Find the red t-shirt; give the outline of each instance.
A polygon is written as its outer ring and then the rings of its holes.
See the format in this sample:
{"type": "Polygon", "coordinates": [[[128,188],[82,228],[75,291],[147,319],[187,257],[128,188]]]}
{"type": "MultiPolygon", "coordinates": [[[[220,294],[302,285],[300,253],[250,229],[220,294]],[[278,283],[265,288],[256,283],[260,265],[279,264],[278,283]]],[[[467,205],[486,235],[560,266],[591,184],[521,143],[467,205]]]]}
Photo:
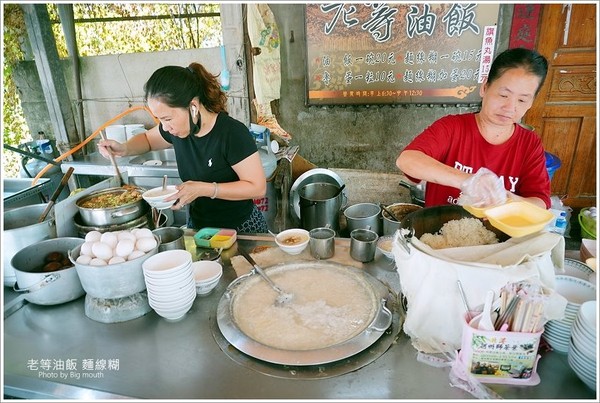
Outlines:
{"type": "MultiPolygon", "coordinates": [[[[541,140],[534,132],[517,125],[513,136],[505,143],[498,145],[492,145],[483,138],[477,126],[474,113],[455,115],[449,115],[439,119],[421,133],[407,146],[404,150],[418,150],[449,166],[474,174],[482,167],[486,167],[504,180],[505,189],[523,197],[537,197],[543,200],[548,208],[550,207],[550,181],[546,166],[544,150],[541,140]]],[[[460,193],[459,189],[427,182],[425,198],[425,206],[431,206],[449,204],[456,204],[460,193]]],[[[408,176],[412,180],[418,183],[418,179],[408,176]]]]}

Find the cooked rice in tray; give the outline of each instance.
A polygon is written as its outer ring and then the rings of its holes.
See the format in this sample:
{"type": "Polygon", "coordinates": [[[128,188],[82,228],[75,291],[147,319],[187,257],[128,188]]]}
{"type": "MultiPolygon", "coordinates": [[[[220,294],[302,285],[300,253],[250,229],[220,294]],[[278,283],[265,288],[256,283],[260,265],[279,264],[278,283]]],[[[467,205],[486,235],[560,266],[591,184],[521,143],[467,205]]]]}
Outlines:
{"type": "Polygon", "coordinates": [[[479,219],[466,217],[461,219],[449,221],[445,223],[437,234],[425,233],[418,239],[422,242],[434,249],[439,249],[457,247],[483,245],[498,243],[498,239],[494,232],[487,229],[479,219]]]}

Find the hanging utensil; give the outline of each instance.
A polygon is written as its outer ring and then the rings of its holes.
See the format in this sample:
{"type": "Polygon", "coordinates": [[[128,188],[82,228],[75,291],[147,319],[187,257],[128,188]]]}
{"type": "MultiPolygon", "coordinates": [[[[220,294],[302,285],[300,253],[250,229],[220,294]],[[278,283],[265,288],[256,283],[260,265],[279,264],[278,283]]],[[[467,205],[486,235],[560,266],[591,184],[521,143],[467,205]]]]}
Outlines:
{"type": "Polygon", "coordinates": [[[54,193],[52,195],[49,202],[45,209],[40,216],[38,222],[41,223],[45,220],[48,214],[55,203],[74,170],[74,168],[70,167],[65,174],[62,179],[54,193]]]}
{"type": "MultiPolygon", "coordinates": [[[[115,170],[116,175],[119,181],[119,186],[122,186],[121,187],[125,185],[125,183],[121,175],[120,171],[116,162],[115,156],[110,151],[109,154],[110,160],[115,170]]],[[[107,140],[106,134],[102,131],[100,131],[101,136],[103,140],[107,140]]]]}
{"type": "Polygon", "coordinates": [[[400,222],[400,221],[386,206],[381,203],[380,202],[380,207],[394,220],[398,222],[400,222]]]}
{"type": "Polygon", "coordinates": [[[344,189],[346,185],[344,183],[336,192],[333,196],[332,198],[334,199],[337,198],[337,197],[344,189]]]}
{"type": "Polygon", "coordinates": [[[281,306],[290,302],[293,298],[293,294],[284,292],[281,288],[276,285],[257,264],[251,256],[245,251],[240,249],[240,252],[244,257],[254,268],[259,274],[278,294],[275,304],[277,306],[281,306]]]}
{"type": "Polygon", "coordinates": [[[462,284],[460,280],[457,280],[458,290],[459,288],[459,293],[465,309],[466,313],[470,313],[470,309],[468,305],[466,295],[462,286],[462,284]]]}

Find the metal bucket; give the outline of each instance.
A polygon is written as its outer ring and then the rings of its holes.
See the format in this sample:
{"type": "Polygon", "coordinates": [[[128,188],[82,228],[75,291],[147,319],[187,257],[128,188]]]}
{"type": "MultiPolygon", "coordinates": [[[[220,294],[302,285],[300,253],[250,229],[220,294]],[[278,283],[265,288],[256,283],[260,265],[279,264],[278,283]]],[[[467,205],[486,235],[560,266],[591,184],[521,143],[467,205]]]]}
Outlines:
{"type": "Polygon", "coordinates": [[[12,259],[12,264],[16,272],[17,282],[13,287],[15,291],[24,293],[26,300],[32,303],[42,305],[52,305],[64,303],[79,298],[85,293],[74,266],[69,267],[52,272],[44,272],[40,270],[46,262],[45,257],[52,252],[60,252],[66,257],[70,250],[84,243],[84,239],[71,237],[48,239],[28,246],[14,255],[12,259]]]}
{"type": "Polygon", "coordinates": [[[2,238],[4,271],[4,285],[10,287],[14,286],[16,279],[14,268],[11,264],[11,260],[16,253],[25,247],[43,240],[54,238],[57,236],[53,210],[42,223],[38,223],[39,218],[46,208],[47,204],[36,204],[8,210],[4,212],[4,230],[2,234],[2,238]]]}
{"type": "Polygon", "coordinates": [[[400,223],[404,218],[407,215],[422,208],[422,206],[416,204],[406,203],[394,203],[386,207],[400,222],[391,217],[385,210],[382,214],[383,220],[383,235],[393,235],[400,227],[400,223]]]}
{"type": "Polygon", "coordinates": [[[381,235],[381,209],[378,204],[370,203],[359,203],[350,206],[345,209],[343,213],[346,219],[348,233],[352,232],[354,229],[367,228],[381,235]]]}
{"type": "Polygon", "coordinates": [[[299,191],[299,200],[301,224],[303,228],[310,231],[311,229],[328,226],[338,233],[340,229],[339,220],[339,214],[342,207],[342,201],[345,197],[344,194],[339,192],[340,186],[329,183],[319,182],[305,185],[299,191]]]}

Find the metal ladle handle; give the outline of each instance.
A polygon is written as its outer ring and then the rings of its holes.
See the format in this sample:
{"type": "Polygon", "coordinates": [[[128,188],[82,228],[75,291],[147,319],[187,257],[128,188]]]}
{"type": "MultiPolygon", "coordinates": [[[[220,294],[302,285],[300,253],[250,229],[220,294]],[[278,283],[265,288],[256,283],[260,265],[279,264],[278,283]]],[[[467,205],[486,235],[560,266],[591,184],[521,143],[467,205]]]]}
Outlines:
{"type": "Polygon", "coordinates": [[[239,251],[244,257],[253,267],[259,274],[277,293],[282,294],[283,292],[264,272],[257,264],[251,256],[245,251],[240,249],[239,251]]]}

